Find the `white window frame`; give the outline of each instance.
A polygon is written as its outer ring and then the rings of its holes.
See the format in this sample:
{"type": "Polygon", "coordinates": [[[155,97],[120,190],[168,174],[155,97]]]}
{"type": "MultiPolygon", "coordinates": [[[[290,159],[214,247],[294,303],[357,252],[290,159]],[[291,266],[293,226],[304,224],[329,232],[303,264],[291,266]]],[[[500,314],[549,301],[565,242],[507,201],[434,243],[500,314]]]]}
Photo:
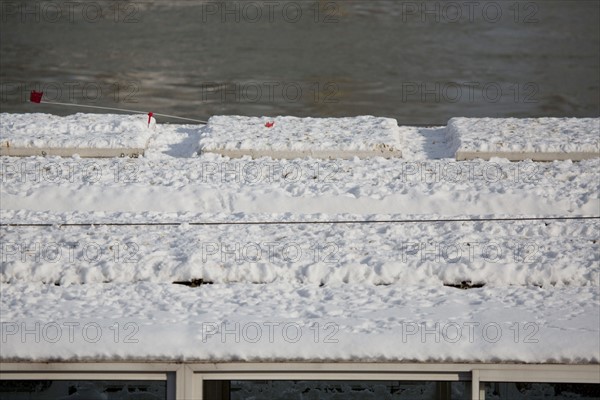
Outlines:
{"type": "Polygon", "coordinates": [[[471,400],[484,400],[482,382],[533,382],[556,383],[591,383],[600,384],[600,364],[579,365],[559,364],[488,364],[466,363],[298,363],[191,363],[161,362],[115,363],[89,362],[33,363],[26,362],[4,363],[0,362],[0,380],[21,379],[67,379],[104,380],[167,380],[167,400],[203,400],[203,381],[220,380],[378,380],[386,381],[393,380],[462,381],[471,382],[471,400]]]}
{"type": "Polygon", "coordinates": [[[167,400],[176,400],[178,370],[182,369],[182,365],[172,364],[140,363],[75,363],[71,362],[59,363],[30,363],[21,362],[17,363],[0,363],[0,380],[107,380],[123,380],[166,381],[167,400]]]}

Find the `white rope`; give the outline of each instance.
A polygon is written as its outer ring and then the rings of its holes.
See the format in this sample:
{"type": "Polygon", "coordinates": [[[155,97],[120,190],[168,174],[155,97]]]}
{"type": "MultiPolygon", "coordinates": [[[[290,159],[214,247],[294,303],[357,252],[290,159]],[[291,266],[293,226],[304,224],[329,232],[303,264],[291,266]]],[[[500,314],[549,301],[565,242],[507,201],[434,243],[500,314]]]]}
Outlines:
{"type": "MultiPolygon", "coordinates": [[[[97,106],[86,105],[69,103],[51,102],[44,101],[39,104],[63,105],[62,106],[78,107],[91,108],[109,110],[113,110],[117,111],[134,113],[147,114],[147,112],[135,110],[131,110],[118,108],[97,106]]],[[[207,122],[202,120],[193,119],[170,115],[157,113],[153,113],[153,115],[160,116],[177,119],[198,122],[203,124],[207,124],[207,122]]]]}

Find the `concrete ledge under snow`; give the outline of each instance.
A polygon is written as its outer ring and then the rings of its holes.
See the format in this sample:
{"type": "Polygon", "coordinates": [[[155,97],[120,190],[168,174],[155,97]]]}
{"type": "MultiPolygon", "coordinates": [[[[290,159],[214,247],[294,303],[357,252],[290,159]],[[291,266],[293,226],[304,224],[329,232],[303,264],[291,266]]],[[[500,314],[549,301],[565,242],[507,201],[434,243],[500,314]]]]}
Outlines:
{"type": "Polygon", "coordinates": [[[126,157],[131,157],[136,158],[144,154],[145,149],[141,148],[109,148],[105,149],[99,148],[51,148],[19,147],[18,148],[1,146],[0,149],[0,156],[28,157],[35,156],[49,156],[70,157],[76,154],[84,158],[103,158],[126,157]]]}
{"type": "Polygon", "coordinates": [[[428,158],[454,158],[459,161],[477,159],[488,160],[495,157],[516,161],[528,160],[539,161],[568,160],[577,161],[600,157],[600,118],[452,118],[446,128],[439,129],[441,137],[428,140],[417,127],[398,126],[396,119],[365,116],[342,118],[319,118],[218,116],[212,117],[206,127],[198,125],[157,125],[153,119],[149,128],[146,115],[80,114],[63,117],[46,114],[4,114],[0,115],[0,156],[56,156],[69,157],[75,155],[93,158],[135,157],[146,154],[151,138],[154,144],[163,143],[177,127],[184,127],[185,134],[191,141],[182,146],[189,150],[184,157],[189,157],[194,153],[212,153],[231,158],[249,156],[253,158],[295,159],[309,157],[317,159],[344,159],[380,157],[414,159],[416,153],[425,152],[428,158]]]}
{"type": "Polygon", "coordinates": [[[456,151],[455,156],[457,161],[477,159],[489,160],[493,157],[505,158],[514,161],[528,160],[539,161],[569,160],[578,161],[600,157],[600,118],[525,118],[521,119],[511,118],[453,118],[448,122],[446,138],[449,146],[456,151]]]}
{"type": "Polygon", "coordinates": [[[456,161],[463,161],[480,159],[488,161],[494,158],[504,158],[513,161],[523,161],[527,160],[538,161],[563,161],[568,160],[575,161],[579,161],[596,158],[600,157],[600,154],[596,152],[489,152],[467,151],[456,151],[456,161]]]}
{"type": "Polygon", "coordinates": [[[0,120],[1,131],[0,150],[0,156],[56,156],[69,157],[76,154],[82,157],[102,158],[107,157],[123,157],[127,156],[136,157],[143,154],[149,140],[155,134],[155,121],[148,127],[146,115],[83,114],[81,113],[64,117],[47,114],[11,114],[3,113],[0,120]]]}
{"type": "Polygon", "coordinates": [[[347,118],[309,118],[283,117],[269,118],[265,117],[215,116],[209,119],[205,133],[199,143],[200,153],[215,153],[234,158],[249,156],[256,158],[265,156],[288,159],[308,157],[349,159],[354,157],[365,158],[379,156],[389,158],[402,156],[401,148],[403,139],[400,128],[395,119],[366,116],[347,118]],[[266,123],[273,123],[273,127],[267,127],[266,123]]]}

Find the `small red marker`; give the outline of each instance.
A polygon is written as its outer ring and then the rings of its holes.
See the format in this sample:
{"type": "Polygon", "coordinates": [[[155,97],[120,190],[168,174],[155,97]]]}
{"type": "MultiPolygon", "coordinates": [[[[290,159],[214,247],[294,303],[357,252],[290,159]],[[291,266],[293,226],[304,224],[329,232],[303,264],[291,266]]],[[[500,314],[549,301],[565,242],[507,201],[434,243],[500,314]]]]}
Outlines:
{"type": "Polygon", "coordinates": [[[153,116],[153,112],[149,112],[148,115],[148,128],[151,122],[151,120],[153,116]]]}
{"type": "Polygon", "coordinates": [[[267,122],[265,125],[265,127],[270,128],[274,126],[276,124],[273,122],[267,122]]]}
{"type": "Polygon", "coordinates": [[[42,99],[43,93],[44,92],[38,92],[34,90],[32,90],[30,94],[30,101],[36,103],[40,103],[42,99]]]}

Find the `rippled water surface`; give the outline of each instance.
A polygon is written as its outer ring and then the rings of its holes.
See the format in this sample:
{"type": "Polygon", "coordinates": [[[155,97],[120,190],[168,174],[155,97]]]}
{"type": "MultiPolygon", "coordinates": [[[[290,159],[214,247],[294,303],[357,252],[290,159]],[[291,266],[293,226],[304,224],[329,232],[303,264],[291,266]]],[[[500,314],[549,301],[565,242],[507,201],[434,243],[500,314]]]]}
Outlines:
{"type": "Polygon", "coordinates": [[[599,116],[599,1],[531,1],[429,2],[381,0],[371,1],[279,1],[212,2],[200,1],[86,1],[75,2],[3,1],[0,33],[1,109],[7,112],[48,112],[63,114],[89,110],[27,103],[30,89],[43,89],[47,100],[149,111],[203,119],[215,114],[325,116],[377,115],[397,118],[401,124],[444,124],[451,116],[599,116]]]}

